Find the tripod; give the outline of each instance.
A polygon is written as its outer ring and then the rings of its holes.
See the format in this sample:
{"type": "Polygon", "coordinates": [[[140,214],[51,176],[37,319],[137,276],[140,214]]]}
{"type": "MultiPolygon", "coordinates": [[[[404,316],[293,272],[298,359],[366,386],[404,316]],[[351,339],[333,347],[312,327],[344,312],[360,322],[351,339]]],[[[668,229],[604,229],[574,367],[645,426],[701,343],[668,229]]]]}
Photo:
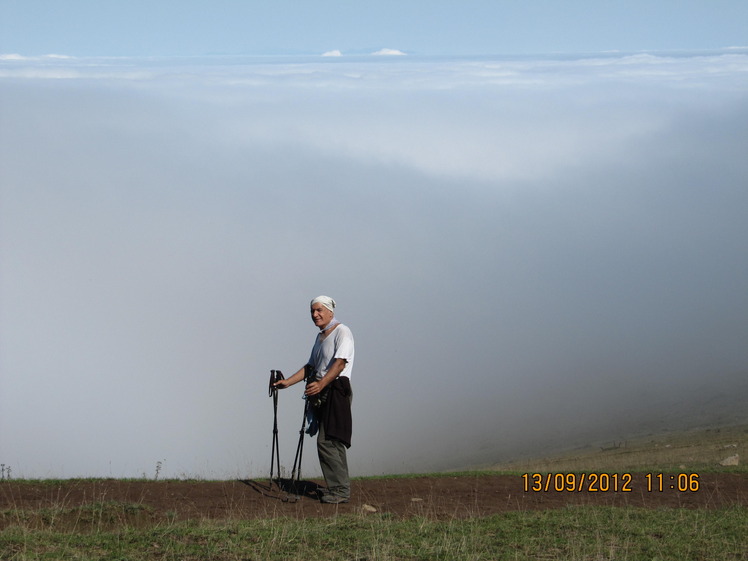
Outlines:
{"type": "Polygon", "coordinates": [[[271,370],[269,385],[269,397],[273,398],[274,417],[273,430],[273,436],[271,456],[271,464],[269,488],[272,488],[274,471],[274,467],[277,463],[277,480],[280,488],[280,461],[279,456],[278,433],[277,413],[278,403],[278,388],[273,384],[285,378],[280,370],[271,370]]]}

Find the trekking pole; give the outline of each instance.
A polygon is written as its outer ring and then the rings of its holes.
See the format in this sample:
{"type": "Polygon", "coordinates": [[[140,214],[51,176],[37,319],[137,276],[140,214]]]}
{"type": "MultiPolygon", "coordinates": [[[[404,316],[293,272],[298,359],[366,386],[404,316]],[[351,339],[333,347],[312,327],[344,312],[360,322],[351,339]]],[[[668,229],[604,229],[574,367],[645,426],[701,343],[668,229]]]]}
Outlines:
{"type": "Polygon", "coordinates": [[[279,456],[278,433],[277,413],[278,403],[278,388],[273,384],[285,378],[280,370],[271,370],[269,386],[269,397],[273,398],[274,417],[273,430],[273,437],[271,455],[271,463],[269,489],[272,487],[275,464],[277,465],[278,484],[280,488],[280,461],[279,456]]]}

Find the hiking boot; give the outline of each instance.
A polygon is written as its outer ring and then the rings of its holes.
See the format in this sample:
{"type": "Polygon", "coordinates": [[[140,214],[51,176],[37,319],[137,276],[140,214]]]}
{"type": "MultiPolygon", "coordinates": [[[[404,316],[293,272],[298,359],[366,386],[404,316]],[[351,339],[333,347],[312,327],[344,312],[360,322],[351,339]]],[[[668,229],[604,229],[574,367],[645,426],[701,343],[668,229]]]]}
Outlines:
{"type": "Polygon", "coordinates": [[[337,504],[348,503],[348,498],[337,495],[329,494],[324,494],[320,499],[320,503],[331,504],[337,504]]]}

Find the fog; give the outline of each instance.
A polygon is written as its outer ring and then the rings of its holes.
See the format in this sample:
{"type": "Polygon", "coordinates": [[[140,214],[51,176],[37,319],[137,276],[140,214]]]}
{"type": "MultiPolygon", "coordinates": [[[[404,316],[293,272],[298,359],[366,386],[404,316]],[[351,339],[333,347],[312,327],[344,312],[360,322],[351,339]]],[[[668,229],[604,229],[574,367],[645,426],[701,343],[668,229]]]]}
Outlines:
{"type": "MultiPolygon", "coordinates": [[[[468,467],[664,430],[746,421],[748,390],[748,158],[748,50],[724,52],[505,58],[334,57],[330,58],[91,59],[6,57],[0,61],[0,458],[18,477],[143,476],[180,477],[256,477],[269,474],[273,411],[266,387],[271,368],[291,374],[307,360],[315,334],[307,304],[320,293],[338,301],[337,316],[355,335],[352,476],[468,467]]],[[[300,385],[279,394],[280,463],[291,469],[303,410],[300,385]]],[[[320,473],[312,445],[305,451],[304,474],[320,473]]]]}

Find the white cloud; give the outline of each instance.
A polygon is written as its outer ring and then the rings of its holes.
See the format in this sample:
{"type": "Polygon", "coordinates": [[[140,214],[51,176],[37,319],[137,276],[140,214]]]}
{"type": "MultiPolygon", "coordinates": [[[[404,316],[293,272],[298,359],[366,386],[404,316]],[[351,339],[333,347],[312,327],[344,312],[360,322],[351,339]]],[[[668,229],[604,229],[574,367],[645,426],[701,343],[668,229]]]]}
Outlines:
{"type": "Polygon", "coordinates": [[[342,56],[342,52],[339,50],[332,50],[326,52],[322,54],[322,56],[327,57],[338,57],[342,56]]]}
{"type": "Polygon", "coordinates": [[[26,56],[15,53],[9,54],[0,54],[0,61],[33,61],[56,60],[71,60],[75,58],[67,55],[51,54],[36,56],[26,56]]]}
{"type": "Polygon", "coordinates": [[[403,56],[407,54],[403,52],[395,49],[384,48],[380,50],[372,53],[372,55],[381,56],[403,56]]]}

